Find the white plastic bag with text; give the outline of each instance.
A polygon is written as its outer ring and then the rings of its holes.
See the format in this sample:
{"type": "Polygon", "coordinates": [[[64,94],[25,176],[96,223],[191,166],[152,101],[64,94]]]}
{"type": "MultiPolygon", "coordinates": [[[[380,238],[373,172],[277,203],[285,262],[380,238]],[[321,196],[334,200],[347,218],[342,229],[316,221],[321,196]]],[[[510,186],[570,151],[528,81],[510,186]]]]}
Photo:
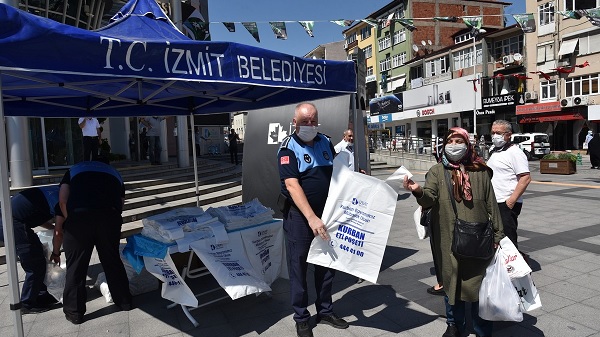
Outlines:
{"type": "Polygon", "coordinates": [[[479,316],[485,320],[494,321],[507,321],[522,322],[523,316],[520,307],[520,299],[512,284],[499,253],[501,249],[498,248],[490,264],[486,269],[486,274],[482,281],[479,292],[479,316]]]}
{"type": "Polygon", "coordinates": [[[328,196],[322,218],[331,239],[327,242],[318,237],[312,241],[308,256],[307,262],[331,268],[348,273],[376,284],[397,202],[397,192],[386,183],[376,178],[363,174],[351,171],[344,165],[344,159],[339,157],[349,154],[342,152],[334,160],[333,171],[328,196]]]}
{"type": "Polygon", "coordinates": [[[521,302],[521,308],[523,312],[531,311],[542,307],[540,296],[535,285],[532,280],[531,275],[524,276],[526,277],[516,278],[511,280],[520,298],[521,302]]]}
{"type": "Polygon", "coordinates": [[[167,254],[164,259],[143,256],[145,267],[147,270],[161,281],[163,282],[161,293],[162,297],[176,303],[192,307],[198,307],[198,300],[179,274],[169,254],[167,254]]]}
{"type": "Polygon", "coordinates": [[[284,238],[283,228],[281,224],[281,220],[269,223],[241,231],[241,235],[246,254],[254,270],[259,272],[265,282],[270,285],[280,276],[283,264],[287,266],[283,242],[284,238]]]}
{"type": "Polygon", "coordinates": [[[523,257],[513,243],[508,237],[504,237],[500,242],[500,257],[502,260],[503,264],[506,268],[510,278],[513,279],[528,276],[532,271],[528,264],[525,261],[523,257]]]}

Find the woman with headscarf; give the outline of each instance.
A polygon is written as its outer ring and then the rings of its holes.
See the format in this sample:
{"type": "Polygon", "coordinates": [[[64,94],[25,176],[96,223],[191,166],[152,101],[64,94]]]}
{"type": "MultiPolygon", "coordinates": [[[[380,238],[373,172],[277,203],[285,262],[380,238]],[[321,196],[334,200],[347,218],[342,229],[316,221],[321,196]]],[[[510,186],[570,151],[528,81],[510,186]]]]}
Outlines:
{"type": "Polygon", "coordinates": [[[588,149],[590,157],[591,167],[593,169],[600,169],[600,133],[594,135],[592,139],[588,142],[588,149]]]}
{"type": "Polygon", "coordinates": [[[404,179],[404,188],[410,191],[417,199],[418,204],[425,208],[432,207],[430,231],[435,232],[434,255],[440,258],[443,283],[445,294],[446,313],[448,327],[442,337],[455,337],[462,336],[466,329],[465,302],[471,302],[471,315],[475,332],[478,337],[487,337],[492,335],[492,322],[481,319],[478,313],[478,297],[481,283],[491,259],[486,260],[457,258],[453,255],[451,248],[456,217],[451,199],[455,201],[458,217],[464,221],[485,223],[490,219],[493,225],[495,247],[504,236],[501,217],[491,182],[492,172],[482,159],[476,155],[466,130],[458,127],[449,129],[449,134],[445,139],[441,154],[441,161],[429,170],[423,187],[408,178],[404,179]],[[446,179],[446,170],[449,174],[446,179]]]}

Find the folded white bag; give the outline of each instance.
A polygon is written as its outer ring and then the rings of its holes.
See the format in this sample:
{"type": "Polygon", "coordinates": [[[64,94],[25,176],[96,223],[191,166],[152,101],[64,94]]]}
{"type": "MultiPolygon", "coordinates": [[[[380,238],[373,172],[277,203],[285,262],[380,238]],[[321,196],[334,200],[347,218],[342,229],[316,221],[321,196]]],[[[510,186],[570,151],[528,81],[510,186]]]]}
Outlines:
{"type": "Polygon", "coordinates": [[[524,277],[530,274],[532,270],[511,240],[507,237],[504,237],[500,242],[500,246],[501,248],[499,254],[508,273],[510,278],[513,279],[524,277]]]}

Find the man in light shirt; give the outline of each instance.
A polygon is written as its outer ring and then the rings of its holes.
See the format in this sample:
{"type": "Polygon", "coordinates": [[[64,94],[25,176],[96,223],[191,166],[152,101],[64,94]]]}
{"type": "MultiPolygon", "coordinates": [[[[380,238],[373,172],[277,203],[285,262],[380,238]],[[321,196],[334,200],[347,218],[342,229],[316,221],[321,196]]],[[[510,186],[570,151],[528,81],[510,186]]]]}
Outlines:
{"type": "MultiPolygon", "coordinates": [[[[336,144],[334,148],[337,154],[341,152],[347,152],[349,155],[349,161],[348,165],[349,169],[353,171],[355,170],[354,161],[354,138],[352,129],[346,129],[344,133],[343,139],[337,144],[336,144]]],[[[363,173],[367,173],[361,169],[360,172],[363,173]]]]}
{"type": "Polygon", "coordinates": [[[100,125],[97,119],[93,117],[86,117],[84,118],[79,118],[78,123],[82,130],[83,136],[83,161],[96,161],[98,156],[98,151],[101,140],[100,135],[101,137],[100,125]]]}

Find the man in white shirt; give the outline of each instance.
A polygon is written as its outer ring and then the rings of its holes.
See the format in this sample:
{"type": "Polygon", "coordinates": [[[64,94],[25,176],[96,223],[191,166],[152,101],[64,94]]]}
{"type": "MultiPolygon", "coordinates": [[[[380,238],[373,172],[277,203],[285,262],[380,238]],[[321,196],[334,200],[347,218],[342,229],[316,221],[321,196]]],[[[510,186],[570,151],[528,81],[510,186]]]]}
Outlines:
{"type": "Polygon", "coordinates": [[[100,125],[97,119],[93,117],[86,117],[84,118],[79,118],[78,123],[82,130],[83,136],[83,161],[96,161],[98,156],[98,151],[101,140],[100,135],[101,137],[100,125]]]}
{"type": "Polygon", "coordinates": [[[161,123],[166,117],[162,117],[152,116],[154,117],[146,117],[141,119],[141,123],[147,127],[147,131],[146,135],[149,143],[149,157],[151,165],[161,165],[160,157],[162,149],[160,139],[161,127],[161,123]]]}
{"type": "Polygon", "coordinates": [[[510,141],[512,130],[511,124],[505,120],[495,120],[492,125],[492,140],[494,147],[491,151],[487,164],[493,171],[492,183],[504,225],[504,233],[518,248],[517,237],[518,217],[521,211],[523,200],[522,195],[531,181],[530,172],[527,157],[521,149],[510,141]]]}
{"type": "MultiPolygon", "coordinates": [[[[346,129],[344,133],[343,139],[337,144],[336,144],[334,148],[336,152],[336,154],[342,152],[347,152],[349,155],[349,161],[348,165],[349,169],[353,171],[355,170],[354,163],[354,138],[352,129],[346,129]]],[[[362,173],[366,173],[363,169],[358,170],[362,173]]]]}

